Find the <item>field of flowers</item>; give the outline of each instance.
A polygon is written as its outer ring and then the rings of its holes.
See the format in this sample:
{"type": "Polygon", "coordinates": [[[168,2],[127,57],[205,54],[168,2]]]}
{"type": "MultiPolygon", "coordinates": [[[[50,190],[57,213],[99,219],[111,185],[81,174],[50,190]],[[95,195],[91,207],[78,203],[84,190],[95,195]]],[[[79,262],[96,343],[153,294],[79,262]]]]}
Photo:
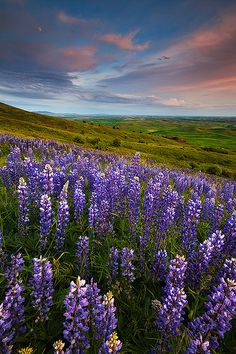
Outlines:
{"type": "Polygon", "coordinates": [[[234,181],[219,179],[190,171],[169,169],[151,163],[141,164],[138,152],[131,160],[114,155],[88,151],[82,148],[50,141],[22,139],[7,135],[0,135],[1,160],[6,154],[5,165],[0,168],[0,298],[0,353],[42,354],[55,353],[95,353],[188,353],[236,353],[236,324],[234,318],[236,314],[236,185],[234,181]]]}

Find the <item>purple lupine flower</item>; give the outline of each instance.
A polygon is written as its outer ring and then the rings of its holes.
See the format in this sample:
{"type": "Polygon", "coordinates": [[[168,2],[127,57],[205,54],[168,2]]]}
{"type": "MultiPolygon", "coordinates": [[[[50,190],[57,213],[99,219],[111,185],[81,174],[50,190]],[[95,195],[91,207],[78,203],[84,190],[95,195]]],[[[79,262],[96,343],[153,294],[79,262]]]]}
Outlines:
{"type": "Polygon", "coordinates": [[[110,267],[111,271],[111,278],[114,279],[118,276],[118,264],[119,252],[117,248],[111,246],[109,254],[109,259],[108,266],[110,267]]]}
{"type": "Polygon", "coordinates": [[[200,215],[201,209],[201,203],[200,199],[195,199],[197,200],[190,199],[186,205],[185,216],[184,226],[182,231],[181,240],[181,245],[182,249],[186,251],[186,256],[189,257],[191,256],[195,248],[197,231],[197,225],[199,222],[200,215]]]}
{"type": "MultiPolygon", "coordinates": [[[[113,227],[110,215],[110,208],[108,200],[107,200],[103,198],[102,200],[91,202],[89,209],[89,226],[94,228],[95,233],[100,236],[103,236],[107,234],[113,234],[113,227]]],[[[94,197],[94,192],[92,197],[94,197]]]]}
{"type": "Polygon", "coordinates": [[[142,221],[144,231],[143,232],[143,244],[147,244],[148,243],[149,235],[152,234],[152,230],[154,226],[154,219],[156,219],[154,216],[155,212],[155,208],[157,204],[157,199],[159,195],[161,187],[161,183],[154,183],[153,179],[151,179],[148,183],[147,187],[145,191],[143,207],[143,223],[142,221]]]}
{"type": "Polygon", "coordinates": [[[137,226],[139,218],[140,208],[140,185],[139,178],[138,176],[134,176],[129,182],[129,186],[127,196],[127,206],[128,210],[127,213],[128,213],[127,217],[129,221],[129,230],[131,234],[132,237],[136,235],[137,231],[137,226]]]}
{"type": "Polygon", "coordinates": [[[19,275],[23,268],[24,261],[21,253],[16,254],[18,255],[11,255],[11,259],[10,263],[7,267],[5,273],[5,277],[8,282],[7,288],[9,288],[11,286],[12,286],[17,283],[19,279],[19,275]]]}
{"type": "Polygon", "coordinates": [[[122,342],[120,341],[116,332],[112,332],[110,336],[110,339],[106,341],[103,347],[104,353],[107,354],[118,354],[122,347],[122,342]]]}
{"type": "Polygon", "coordinates": [[[28,225],[29,221],[29,189],[23,177],[22,176],[19,180],[18,193],[19,214],[19,228],[22,233],[25,233],[27,230],[28,225]]]}
{"type": "Polygon", "coordinates": [[[116,309],[116,308],[114,304],[114,299],[113,295],[111,291],[109,291],[103,298],[103,303],[105,310],[104,322],[103,327],[103,336],[105,340],[105,342],[110,339],[110,337],[111,333],[115,330],[117,326],[116,309]]]}
{"type": "Polygon", "coordinates": [[[213,285],[217,285],[220,281],[221,278],[227,279],[228,278],[236,282],[236,258],[229,258],[231,259],[226,259],[223,265],[219,270],[215,277],[213,278],[211,282],[213,285]]]}
{"type": "Polygon", "coordinates": [[[184,291],[184,283],[185,275],[187,267],[187,263],[184,256],[177,255],[170,263],[169,270],[166,280],[165,292],[166,294],[165,298],[163,298],[157,317],[157,324],[158,328],[162,335],[162,339],[159,345],[162,347],[165,342],[171,338],[179,334],[179,328],[183,320],[183,308],[187,305],[186,295],[184,291]]]}
{"type": "Polygon", "coordinates": [[[223,215],[224,209],[224,205],[220,204],[214,209],[213,214],[211,220],[209,231],[210,234],[220,229],[221,222],[223,215]]]}
{"type": "Polygon", "coordinates": [[[86,236],[80,236],[76,244],[76,254],[78,267],[79,273],[80,274],[83,276],[85,276],[86,275],[88,271],[89,261],[89,238],[86,236]]]}
{"type": "Polygon", "coordinates": [[[69,207],[67,199],[68,193],[68,181],[63,187],[59,197],[58,219],[57,221],[56,242],[56,250],[59,251],[61,250],[64,244],[65,238],[65,234],[69,220],[69,207]]]}
{"type": "Polygon", "coordinates": [[[54,176],[54,194],[57,196],[59,196],[63,187],[66,182],[66,174],[62,166],[60,166],[56,171],[55,169],[54,176]]]}
{"type": "Polygon", "coordinates": [[[199,339],[191,340],[190,345],[186,351],[186,354],[198,354],[196,353],[203,354],[210,354],[212,353],[209,349],[210,344],[209,341],[207,341],[203,342],[202,336],[200,334],[199,339]]]}
{"type": "Polygon", "coordinates": [[[28,180],[28,184],[30,192],[30,199],[33,204],[34,205],[38,207],[39,206],[41,193],[40,186],[40,167],[38,163],[34,162],[34,165],[32,162],[32,166],[29,170],[27,174],[28,180]]]}
{"type": "Polygon", "coordinates": [[[97,286],[97,283],[95,283],[92,278],[90,284],[87,285],[88,289],[87,290],[87,296],[86,296],[89,302],[89,316],[88,320],[90,327],[90,332],[92,336],[92,339],[96,341],[102,341],[104,336],[104,323],[105,325],[104,319],[106,315],[105,307],[103,303],[103,299],[101,295],[100,294],[100,290],[97,286]]]}
{"type": "Polygon", "coordinates": [[[227,220],[223,229],[223,233],[225,234],[226,238],[224,253],[225,251],[226,255],[236,257],[236,211],[234,211],[231,216],[227,220]]]}
{"type": "Polygon", "coordinates": [[[152,270],[153,278],[156,279],[161,278],[159,279],[164,280],[166,276],[167,260],[167,254],[166,250],[160,250],[156,252],[155,253],[154,259],[152,265],[152,270]]]}
{"type": "Polygon", "coordinates": [[[192,340],[201,340],[205,342],[208,341],[210,345],[209,344],[209,349],[212,349],[216,350],[218,348],[219,344],[218,340],[224,337],[224,334],[231,329],[231,321],[233,317],[236,313],[236,282],[230,279],[221,278],[218,286],[213,288],[212,293],[208,297],[208,301],[205,305],[206,311],[203,315],[194,319],[189,325],[189,333],[192,340]]]}
{"type": "Polygon", "coordinates": [[[226,259],[223,266],[219,272],[219,276],[224,278],[228,278],[234,280],[236,283],[236,258],[232,258],[230,259],[226,259]]]}
{"type": "Polygon", "coordinates": [[[132,262],[133,262],[134,256],[134,251],[133,249],[129,249],[125,247],[122,249],[121,260],[121,272],[122,276],[126,278],[128,281],[132,282],[135,280],[134,271],[135,269],[132,262]]]}
{"type": "Polygon", "coordinates": [[[206,221],[211,219],[213,214],[215,203],[215,198],[211,197],[211,198],[209,197],[204,200],[201,213],[201,218],[206,221]]]}
{"type": "Polygon", "coordinates": [[[82,188],[81,182],[78,181],[75,186],[74,191],[74,213],[76,221],[79,222],[81,219],[86,203],[86,198],[82,188]]]}
{"type": "Polygon", "coordinates": [[[33,262],[34,262],[33,269],[33,274],[30,280],[30,284],[32,288],[31,296],[33,297],[32,304],[35,309],[36,309],[38,314],[35,322],[43,322],[48,320],[48,313],[53,303],[52,295],[54,291],[53,286],[53,279],[52,266],[50,262],[46,258],[42,258],[42,256],[41,255],[39,259],[34,257],[33,262]]]}
{"type": "Polygon", "coordinates": [[[95,232],[98,236],[103,237],[107,234],[113,234],[113,220],[114,218],[111,212],[107,190],[106,185],[106,179],[104,173],[98,173],[94,179],[94,184],[92,189],[92,193],[90,197],[89,218],[89,226],[94,229],[95,232]]]}
{"type": "Polygon", "coordinates": [[[88,337],[87,339],[87,334],[89,330],[88,322],[89,314],[88,308],[89,304],[87,297],[88,287],[85,283],[85,281],[80,279],[78,276],[76,283],[72,281],[70,284],[70,289],[69,293],[66,297],[64,303],[66,308],[66,312],[64,314],[65,318],[63,335],[69,346],[66,353],[70,354],[77,353],[83,353],[85,349],[87,349],[90,347],[88,337]]]}
{"type": "Polygon", "coordinates": [[[52,195],[54,190],[53,174],[53,170],[51,166],[48,164],[46,164],[42,173],[42,178],[43,190],[45,194],[52,195]]]}
{"type": "Polygon", "coordinates": [[[6,165],[8,172],[9,170],[9,175],[11,179],[11,183],[15,185],[18,183],[20,176],[22,176],[23,172],[21,156],[21,151],[19,147],[14,147],[16,148],[13,148],[7,158],[6,165]]]}
{"type": "Polygon", "coordinates": [[[52,222],[52,213],[53,215],[52,208],[51,198],[48,194],[44,194],[41,198],[40,205],[40,245],[41,249],[44,249],[47,243],[48,236],[50,235],[50,231],[52,222]]]}
{"type": "Polygon", "coordinates": [[[175,255],[177,256],[175,258],[171,260],[168,270],[168,274],[166,280],[166,284],[165,291],[169,293],[169,286],[171,287],[175,287],[184,288],[184,281],[186,277],[187,263],[184,256],[175,255]]]}
{"type": "Polygon", "coordinates": [[[0,306],[0,341],[1,353],[6,354],[11,353],[12,347],[14,343],[15,339],[16,329],[19,333],[23,333],[25,330],[23,323],[25,319],[24,314],[24,307],[23,286],[17,282],[11,284],[5,295],[5,299],[3,301],[0,306]]]}
{"type": "Polygon", "coordinates": [[[216,232],[212,234],[209,238],[199,245],[198,251],[194,254],[190,261],[188,271],[188,278],[191,285],[195,288],[197,288],[201,279],[202,275],[208,270],[210,266],[214,265],[221,255],[225,240],[225,236],[223,235],[221,231],[217,230],[216,232]]]}

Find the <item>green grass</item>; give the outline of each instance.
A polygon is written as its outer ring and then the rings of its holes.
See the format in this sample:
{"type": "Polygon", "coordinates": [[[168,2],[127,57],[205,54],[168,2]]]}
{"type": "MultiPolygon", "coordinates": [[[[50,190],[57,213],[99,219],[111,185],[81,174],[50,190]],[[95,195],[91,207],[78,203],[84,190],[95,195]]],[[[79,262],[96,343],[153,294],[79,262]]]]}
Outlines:
{"type": "MultiPolygon", "coordinates": [[[[46,116],[29,112],[0,103],[0,132],[25,137],[53,139],[59,142],[72,143],[95,149],[125,154],[133,154],[138,150],[141,154],[142,159],[150,159],[168,166],[181,166],[211,173],[215,173],[224,177],[236,178],[236,120],[230,119],[215,120],[157,119],[143,118],[105,119],[81,120],[72,120],[46,116]]],[[[1,158],[0,163],[4,160],[1,158]]]]}

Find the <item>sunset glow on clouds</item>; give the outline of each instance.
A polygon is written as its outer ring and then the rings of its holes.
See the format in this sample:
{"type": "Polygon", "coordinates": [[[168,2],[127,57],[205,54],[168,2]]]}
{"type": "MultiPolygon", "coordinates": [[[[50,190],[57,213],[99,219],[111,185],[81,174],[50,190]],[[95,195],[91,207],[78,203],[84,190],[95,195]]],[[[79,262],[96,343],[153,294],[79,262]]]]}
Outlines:
{"type": "Polygon", "coordinates": [[[133,0],[107,1],[70,1],[2,0],[0,11],[0,101],[31,110],[46,110],[58,112],[130,114],[213,115],[236,115],[236,6],[234,1],[210,0],[193,1],[149,0],[138,2],[133,0]]]}

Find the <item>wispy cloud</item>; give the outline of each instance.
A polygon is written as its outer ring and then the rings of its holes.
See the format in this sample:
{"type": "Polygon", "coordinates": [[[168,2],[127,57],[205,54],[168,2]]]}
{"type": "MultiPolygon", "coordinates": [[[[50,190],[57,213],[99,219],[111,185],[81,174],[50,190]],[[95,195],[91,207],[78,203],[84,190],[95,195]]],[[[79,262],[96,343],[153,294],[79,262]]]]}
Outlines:
{"type": "Polygon", "coordinates": [[[119,49],[131,51],[142,51],[148,48],[149,46],[149,42],[146,42],[142,44],[136,43],[134,41],[135,37],[139,31],[137,30],[126,35],[116,34],[117,33],[106,34],[99,37],[100,40],[113,45],[119,48],[119,49]]]}
{"type": "Polygon", "coordinates": [[[74,16],[70,15],[65,12],[61,10],[57,13],[57,17],[60,22],[65,24],[72,25],[78,25],[82,26],[89,25],[96,25],[100,24],[100,21],[97,19],[88,19],[82,18],[78,16],[74,16]]]}

